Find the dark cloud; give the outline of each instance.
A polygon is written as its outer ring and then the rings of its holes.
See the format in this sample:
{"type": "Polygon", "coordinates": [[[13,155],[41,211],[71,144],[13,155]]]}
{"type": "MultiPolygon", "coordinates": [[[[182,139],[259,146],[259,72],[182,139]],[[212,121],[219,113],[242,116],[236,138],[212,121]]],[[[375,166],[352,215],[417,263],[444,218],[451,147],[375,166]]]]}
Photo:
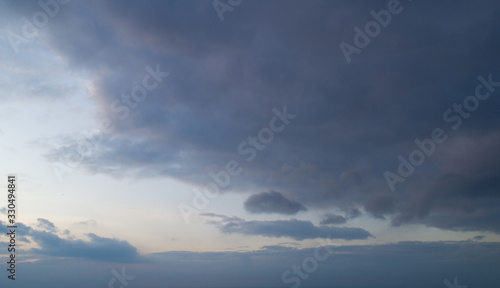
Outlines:
{"type": "Polygon", "coordinates": [[[353,240],[356,239],[365,239],[371,236],[370,233],[363,229],[359,228],[315,227],[311,222],[296,220],[277,220],[275,221],[259,221],[237,222],[233,222],[226,224],[221,228],[221,232],[226,233],[237,233],[247,235],[259,235],[269,237],[289,237],[298,240],[321,238],[353,240]]]}
{"type": "MultiPolygon", "coordinates": [[[[32,228],[22,223],[18,222],[16,224],[17,227],[16,230],[17,235],[22,235],[26,236],[31,232],[32,228]]],[[[7,227],[8,225],[9,224],[0,220],[0,228],[0,232],[3,234],[7,233],[9,230],[7,227]]]]}
{"type": "Polygon", "coordinates": [[[354,219],[362,215],[362,212],[357,208],[352,208],[350,209],[349,209],[345,212],[345,216],[340,215],[331,213],[328,213],[322,216],[322,221],[321,219],[320,224],[325,225],[331,224],[335,225],[344,224],[350,219],[354,219]]]}
{"type": "MultiPolygon", "coordinates": [[[[16,223],[17,227],[16,232],[24,237],[29,237],[32,241],[25,239],[25,242],[33,242],[39,247],[31,249],[27,252],[31,254],[44,255],[58,257],[65,257],[80,258],[103,261],[116,262],[136,262],[141,260],[141,256],[138,253],[136,248],[131,245],[126,241],[111,238],[101,237],[93,233],[86,234],[87,240],[62,238],[54,232],[59,231],[53,223],[46,219],[39,218],[36,226],[44,230],[39,230],[21,223],[16,223]]],[[[0,221],[1,227],[5,227],[4,223],[0,221]]],[[[0,231],[7,232],[6,227],[0,231]]],[[[68,233],[62,233],[67,235],[68,233]]]]}
{"type": "Polygon", "coordinates": [[[31,251],[38,254],[46,254],[51,256],[66,257],[83,258],[113,262],[135,262],[139,260],[139,256],[136,248],[132,246],[125,241],[97,236],[96,234],[92,233],[87,234],[89,241],[64,239],[54,234],[44,231],[32,230],[30,234],[31,238],[42,248],[33,248],[31,251]]]}
{"type": "Polygon", "coordinates": [[[244,202],[244,206],[246,210],[252,213],[275,213],[288,215],[292,215],[297,213],[301,211],[307,211],[306,207],[298,202],[285,198],[281,193],[274,191],[270,191],[268,192],[263,192],[256,194],[252,195],[244,202]]]}
{"type": "Polygon", "coordinates": [[[495,159],[500,159],[500,151],[496,143],[500,138],[498,133],[472,138],[470,136],[462,135],[448,141],[440,152],[438,156],[442,164],[442,169],[440,174],[422,182],[427,184],[424,189],[416,189],[416,187],[409,186],[413,194],[406,203],[399,203],[397,210],[401,212],[392,220],[396,226],[405,223],[424,223],[430,226],[459,231],[489,231],[500,232],[500,212],[497,208],[500,203],[500,196],[498,192],[500,188],[500,169],[497,165],[495,159]]]}
{"type": "MultiPolygon", "coordinates": [[[[199,184],[210,183],[209,171],[221,171],[229,160],[237,160],[244,169],[241,174],[231,179],[230,191],[285,191],[283,197],[297,201],[309,208],[337,208],[342,211],[357,208],[376,218],[391,220],[393,224],[416,223],[451,230],[477,230],[499,232],[498,157],[500,117],[500,91],[494,91],[489,99],[480,102],[478,109],[462,120],[462,125],[455,131],[443,118],[443,113],[475,92],[479,75],[500,81],[500,31],[500,5],[494,1],[471,3],[401,1],[403,11],[392,19],[348,65],[339,47],[340,42],[354,43],[355,27],[363,27],[371,18],[369,11],[385,9],[388,2],[288,1],[245,2],[221,23],[211,4],[197,1],[145,1],[137,2],[107,1],[74,1],[43,30],[43,41],[66,61],[72,70],[85,72],[92,80],[98,120],[111,119],[115,128],[111,134],[104,135],[97,148],[82,160],[81,166],[92,172],[122,177],[171,177],[199,184]],[[396,193],[390,190],[383,176],[385,171],[395,172],[399,164],[398,156],[407,157],[417,147],[413,140],[431,137],[431,132],[438,127],[444,129],[449,138],[403,183],[398,183],[396,193]],[[146,74],[146,66],[157,66],[171,75],[125,116],[112,107],[117,103],[123,108],[120,95],[128,93],[146,74]],[[238,151],[238,146],[269,126],[273,108],[282,111],[284,106],[297,117],[282,131],[274,133],[272,141],[263,148],[252,148],[257,155],[252,162],[238,151]]],[[[75,149],[77,142],[71,142],[61,148],[47,153],[50,160],[64,161],[67,152],[75,149]]],[[[15,11],[25,9],[12,3],[15,11]]]]}
{"type": "Polygon", "coordinates": [[[336,225],[338,224],[342,224],[346,223],[347,219],[344,217],[340,215],[332,214],[327,214],[325,215],[324,215],[322,220],[321,220],[320,224],[325,225],[332,224],[336,225]]]}
{"type": "Polygon", "coordinates": [[[288,237],[295,240],[314,239],[320,238],[327,239],[343,239],[348,240],[361,239],[365,239],[369,237],[373,237],[369,232],[363,229],[359,228],[316,226],[309,221],[303,221],[294,219],[290,220],[260,221],[247,221],[239,218],[235,219],[224,216],[217,221],[210,221],[209,223],[217,226],[222,233],[234,233],[246,235],[258,235],[268,237],[288,237]]]}
{"type": "Polygon", "coordinates": [[[358,217],[362,215],[362,212],[357,208],[353,208],[349,210],[346,214],[346,218],[351,219],[357,218],[358,217]]]}
{"type": "MultiPolygon", "coordinates": [[[[69,72],[88,76],[93,88],[98,122],[111,118],[114,130],[103,136],[79,164],[90,172],[121,177],[169,177],[198,184],[212,182],[209,171],[220,172],[229,160],[236,160],[244,169],[225,190],[234,192],[281,191],[283,200],[291,199],[312,210],[341,211],[346,220],[364,215],[390,220],[393,225],[421,224],[446,230],[500,232],[500,89],[495,90],[489,99],[480,102],[477,110],[462,118],[460,128],[455,130],[443,118],[443,113],[475,92],[479,75],[500,81],[500,6],[497,1],[400,1],[404,11],[395,16],[348,65],[338,45],[342,42],[353,44],[356,27],[363,27],[372,17],[369,11],[385,9],[388,1],[245,1],[220,22],[210,1],[103,1],[71,1],[31,40],[50,50],[65,63],[69,72]],[[417,147],[413,140],[429,138],[434,128],[443,128],[448,138],[392,193],[383,176],[384,171],[396,172],[400,156],[407,158],[417,147]],[[141,82],[149,67],[158,67],[170,75],[141,102],[127,107],[122,98],[141,82]],[[274,107],[282,112],[285,106],[296,117],[263,148],[252,147],[247,143],[270,125],[274,107]],[[243,141],[257,154],[252,162],[237,149],[243,141]]],[[[500,280],[498,271],[500,250],[498,243],[483,243],[479,235],[466,242],[410,242],[373,246],[331,247],[336,253],[320,265],[306,284],[312,287],[342,286],[399,287],[443,287],[443,279],[458,276],[470,287],[497,287],[500,280]]],[[[284,285],[279,279],[283,272],[314,254],[314,249],[288,249],[276,244],[258,251],[205,253],[171,252],[148,255],[161,262],[137,270],[137,287],[159,287],[167,283],[173,287],[226,287],[244,284],[259,287],[284,285]]],[[[68,282],[83,287],[105,286],[110,276],[107,265],[96,265],[94,260],[132,262],[139,257],[136,248],[124,241],[89,234],[87,241],[59,237],[52,222],[42,219],[38,223],[45,231],[18,223],[18,233],[39,247],[28,252],[58,260],[43,264],[24,262],[26,287],[66,287],[68,282]],[[68,274],[76,261],[88,261],[68,274]],[[46,278],[60,280],[44,286],[46,278]],[[88,277],[92,270],[100,278],[88,277]]],[[[320,226],[301,220],[255,221],[209,213],[202,216],[225,233],[306,239],[365,239],[371,235],[363,229],[320,226]]],[[[76,89],[51,80],[56,79],[49,68],[42,72],[6,61],[14,76],[23,75],[28,81],[6,81],[21,94],[54,99],[71,96],[76,89]]],[[[21,33],[23,16],[30,18],[42,8],[34,1],[0,1],[2,19],[12,21],[3,31],[21,33]]],[[[62,135],[60,148],[47,152],[47,160],[64,162],[68,154],[78,150],[82,135],[62,135]]],[[[4,224],[0,226],[1,235],[8,231],[4,224]]]]}
{"type": "Polygon", "coordinates": [[[484,239],[486,237],[482,235],[479,235],[474,237],[473,236],[472,241],[479,241],[484,239]]]}

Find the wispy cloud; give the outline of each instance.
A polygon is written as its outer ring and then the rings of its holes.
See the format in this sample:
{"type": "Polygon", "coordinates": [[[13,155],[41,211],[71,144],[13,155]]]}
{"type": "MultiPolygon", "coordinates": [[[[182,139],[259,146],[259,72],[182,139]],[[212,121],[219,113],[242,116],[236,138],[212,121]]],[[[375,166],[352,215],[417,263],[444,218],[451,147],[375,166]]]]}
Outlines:
{"type": "Polygon", "coordinates": [[[327,239],[343,239],[348,240],[361,239],[365,239],[373,236],[367,231],[360,228],[316,226],[309,221],[295,220],[297,219],[287,220],[261,221],[247,221],[243,219],[230,217],[219,215],[219,220],[208,222],[217,226],[222,233],[250,235],[255,235],[278,238],[281,237],[287,237],[298,240],[322,238],[327,239]]]}

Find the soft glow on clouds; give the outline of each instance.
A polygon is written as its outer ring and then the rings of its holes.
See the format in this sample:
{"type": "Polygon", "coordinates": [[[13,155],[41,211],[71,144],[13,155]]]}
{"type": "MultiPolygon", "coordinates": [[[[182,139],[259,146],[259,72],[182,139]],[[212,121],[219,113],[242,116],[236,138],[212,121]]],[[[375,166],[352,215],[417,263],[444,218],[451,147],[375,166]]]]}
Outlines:
{"type": "MultiPolygon", "coordinates": [[[[82,1],[42,0],[0,2],[0,154],[2,175],[17,173],[19,184],[19,287],[47,286],[104,287],[112,283],[141,287],[290,287],[295,276],[303,286],[401,287],[407,285],[437,287],[456,275],[471,287],[497,287],[498,247],[500,228],[500,70],[499,3],[492,1],[471,2],[367,1],[169,1],[82,1]],[[400,5],[404,12],[391,14],[390,24],[368,39],[366,25],[373,26],[391,5],[400,5]],[[348,64],[339,44],[347,42],[357,46],[362,39],[369,40],[348,64]],[[314,253],[328,244],[337,250],[326,261],[319,261],[314,253]],[[319,265],[305,278],[295,272],[313,259],[319,265]],[[446,134],[446,141],[424,147],[436,129],[446,134]],[[384,176],[388,171],[400,177],[394,190],[390,188],[384,176]],[[125,267],[130,276],[127,285],[117,279],[125,267]],[[188,224],[179,207],[191,208],[188,224]],[[415,154],[426,158],[416,165],[415,154]],[[37,24],[46,12],[47,23],[37,24]],[[12,46],[14,34],[21,43],[12,46]]],[[[6,202],[0,202],[0,216],[6,218],[6,202]]],[[[0,242],[8,241],[2,224],[0,242]]]]}

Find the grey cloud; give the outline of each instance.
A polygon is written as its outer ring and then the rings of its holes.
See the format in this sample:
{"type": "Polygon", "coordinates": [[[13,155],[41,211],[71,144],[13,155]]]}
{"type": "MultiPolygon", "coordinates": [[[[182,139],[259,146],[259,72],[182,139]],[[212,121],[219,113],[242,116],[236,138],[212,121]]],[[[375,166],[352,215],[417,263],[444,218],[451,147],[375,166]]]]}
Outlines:
{"type": "Polygon", "coordinates": [[[397,210],[401,212],[392,220],[396,226],[405,223],[422,223],[440,228],[461,231],[489,231],[500,232],[500,226],[498,221],[500,213],[497,208],[500,203],[500,196],[497,192],[500,188],[500,169],[495,162],[500,156],[500,150],[496,144],[500,139],[498,133],[473,138],[468,135],[461,135],[446,142],[439,153],[438,157],[443,167],[440,174],[428,180],[425,189],[417,190],[410,185],[412,195],[408,203],[399,203],[397,210]],[[443,214],[442,211],[449,211],[443,214]]]}
{"type": "MultiPolygon", "coordinates": [[[[491,136],[499,132],[499,91],[492,93],[456,132],[443,119],[443,112],[473,93],[478,83],[477,76],[491,73],[496,82],[500,77],[499,4],[494,1],[455,4],[451,2],[401,2],[405,9],[359,54],[353,54],[353,63],[347,64],[338,45],[343,41],[353,44],[354,27],[364,25],[370,16],[369,11],[384,9],[387,2],[288,1],[285,7],[281,1],[247,2],[234,11],[233,23],[219,21],[210,3],[183,1],[148,1],[144,2],[88,1],[71,3],[44,31],[44,42],[66,61],[72,70],[87,72],[96,90],[94,97],[99,119],[111,118],[116,128],[112,135],[105,135],[91,156],[84,158],[81,166],[92,172],[120,177],[172,177],[199,184],[211,182],[207,172],[212,168],[219,172],[229,160],[237,160],[244,168],[240,175],[231,179],[230,191],[286,191],[286,195],[309,208],[363,209],[370,216],[391,221],[396,225],[415,223],[451,230],[478,230],[499,232],[498,193],[498,150],[500,138],[491,136]],[[406,157],[415,148],[414,138],[428,138],[436,126],[446,130],[450,140],[437,149],[400,187],[398,193],[390,193],[383,177],[385,171],[398,169],[398,154],[406,157]],[[146,66],[156,64],[172,74],[124,119],[111,108],[114,101],[141,80],[146,66]],[[298,117],[263,148],[249,164],[238,150],[238,145],[268,125],[273,109],[285,106],[298,117]],[[467,143],[467,150],[460,150],[460,143],[467,143]]],[[[72,142],[58,150],[48,152],[47,159],[60,160],[75,147],[72,142]]]]}
{"type": "MultiPolygon", "coordinates": [[[[55,233],[58,229],[53,223],[46,219],[39,218],[36,226],[45,230],[39,230],[21,223],[17,223],[17,234],[22,235],[25,242],[34,242],[38,247],[26,251],[27,253],[41,255],[45,255],[57,257],[63,257],[80,258],[94,260],[114,262],[134,262],[143,261],[142,257],[138,254],[137,249],[131,245],[126,241],[111,238],[101,237],[93,233],[87,233],[88,241],[77,239],[70,239],[62,238],[55,233]],[[29,237],[32,241],[28,239],[24,237],[29,237]]],[[[0,231],[6,233],[5,223],[1,222],[0,231]]],[[[67,236],[69,233],[63,232],[67,236]]]]}
{"type": "Polygon", "coordinates": [[[292,215],[297,213],[301,211],[307,211],[306,207],[300,203],[286,198],[280,193],[275,191],[270,191],[268,192],[263,192],[256,194],[252,195],[244,202],[244,206],[246,210],[252,213],[275,213],[288,215],[292,215]]]}
{"type": "Polygon", "coordinates": [[[83,258],[103,261],[126,262],[137,262],[140,258],[137,249],[125,241],[102,237],[92,233],[86,234],[90,241],[64,239],[52,233],[38,230],[31,230],[29,236],[41,247],[31,249],[31,253],[44,254],[52,256],[65,257],[83,258]]]}
{"type": "Polygon", "coordinates": [[[248,221],[241,219],[236,221],[228,220],[224,220],[210,223],[217,226],[221,232],[230,234],[234,233],[246,235],[258,235],[268,237],[289,237],[295,240],[314,239],[318,238],[329,239],[343,239],[348,240],[361,239],[365,239],[369,237],[373,237],[369,232],[361,228],[316,226],[312,223],[308,221],[303,221],[294,219],[290,220],[260,221],[248,221]]]}
{"type": "Polygon", "coordinates": [[[89,225],[93,226],[97,225],[97,221],[96,221],[92,219],[84,221],[82,221],[75,223],[78,225],[89,225]]]}
{"type": "Polygon", "coordinates": [[[346,213],[346,217],[349,219],[353,219],[358,217],[362,215],[362,212],[357,208],[352,208],[346,213]]]}
{"type": "Polygon", "coordinates": [[[337,225],[338,224],[342,224],[346,223],[347,219],[344,217],[340,215],[332,214],[327,214],[325,215],[324,215],[322,220],[321,220],[320,224],[324,225],[331,224],[337,225]]]}
{"type": "Polygon", "coordinates": [[[38,217],[36,226],[39,228],[44,229],[42,230],[47,230],[51,232],[57,232],[58,229],[57,228],[52,222],[46,219],[40,218],[39,219],[38,217]]]}
{"type": "Polygon", "coordinates": [[[288,251],[293,250],[295,249],[290,247],[278,245],[266,245],[261,247],[262,250],[277,251],[288,251]]]}

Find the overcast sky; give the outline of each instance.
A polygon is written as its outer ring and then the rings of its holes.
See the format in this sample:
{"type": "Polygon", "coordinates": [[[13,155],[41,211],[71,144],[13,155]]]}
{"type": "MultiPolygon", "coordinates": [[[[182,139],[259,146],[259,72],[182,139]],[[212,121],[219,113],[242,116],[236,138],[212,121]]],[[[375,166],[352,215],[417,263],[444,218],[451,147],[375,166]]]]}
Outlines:
{"type": "Polygon", "coordinates": [[[190,287],[498,287],[500,255],[500,5],[495,1],[253,1],[249,0],[109,1],[52,0],[30,1],[0,1],[0,164],[2,195],[0,199],[1,287],[190,287]],[[18,177],[17,280],[7,279],[7,174],[18,177]]]}

